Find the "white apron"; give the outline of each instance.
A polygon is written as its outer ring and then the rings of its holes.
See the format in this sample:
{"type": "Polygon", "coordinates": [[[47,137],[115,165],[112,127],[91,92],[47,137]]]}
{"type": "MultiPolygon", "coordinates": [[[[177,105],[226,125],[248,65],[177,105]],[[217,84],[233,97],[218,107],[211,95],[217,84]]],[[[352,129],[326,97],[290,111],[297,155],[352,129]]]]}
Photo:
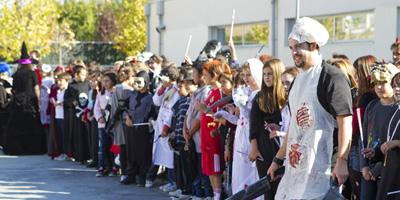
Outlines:
{"type": "Polygon", "coordinates": [[[279,185],[275,199],[279,200],[308,199],[320,199],[326,194],[329,189],[331,170],[331,160],[333,148],[333,141],[334,119],[323,107],[318,101],[317,92],[317,87],[322,68],[320,63],[306,71],[302,71],[296,78],[289,95],[289,104],[292,115],[289,128],[288,143],[286,153],[287,164],[285,173],[279,185]]]}
{"type": "Polygon", "coordinates": [[[154,165],[159,165],[164,166],[170,169],[174,168],[173,162],[174,162],[173,156],[173,152],[170,147],[168,141],[168,137],[161,137],[162,130],[164,125],[171,127],[171,121],[173,113],[172,110],[173,105],[178,101],[179,95],[177,91],[170,97],[168,101],[163,100],[166,93],[167,94],[169,90],[166,90],[162,96],[157,96],[157,92],[153,97],[153,100],[156,105],[160,102],[160,108],[156,122],[153,144],[153,150],[152,154],[154,159],[152,160],[154,165]]]}
{"type": "MultiPolygon", "coordinates": [[[[253,100],[258,91],[253,91],[249,96],[248,100],[245,106],[240,108],[240,114],[239,118],[237,122],[237,126],[234,141],[233,153],[232,176],[232,192],[236,193],[244,189],[259,180],[259,175],[255,163],[249,161],[248,156],[250,152],[250,142],[249,138],[250,120],[250,113],[252,105],[253,100]]],[[[257,198],[258,200],[264,199],[264,195],[257,198]]]]}

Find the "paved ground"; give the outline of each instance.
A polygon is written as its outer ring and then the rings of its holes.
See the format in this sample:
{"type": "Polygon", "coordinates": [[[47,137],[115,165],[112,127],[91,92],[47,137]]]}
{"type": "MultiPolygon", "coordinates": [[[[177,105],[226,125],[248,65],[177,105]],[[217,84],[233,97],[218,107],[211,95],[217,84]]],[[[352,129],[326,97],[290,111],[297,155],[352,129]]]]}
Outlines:
{"type": "Polygon", "coordinates": [[[5,156],[0,149],[0,200],[9,199],[15,200],[18,199],[39,199],[70,200],[75,199],[102,200],[111,200],[134,199],[146,200],[169,199],[168,195],[155,188],[149,189],[131,185],[127,186],[120,185],[118,181],[120,177],[103,177],[101,178],[95,177],[95,170],[91,168],[90,169],[69,161],[52,161],[46,156],[5,156]]]}

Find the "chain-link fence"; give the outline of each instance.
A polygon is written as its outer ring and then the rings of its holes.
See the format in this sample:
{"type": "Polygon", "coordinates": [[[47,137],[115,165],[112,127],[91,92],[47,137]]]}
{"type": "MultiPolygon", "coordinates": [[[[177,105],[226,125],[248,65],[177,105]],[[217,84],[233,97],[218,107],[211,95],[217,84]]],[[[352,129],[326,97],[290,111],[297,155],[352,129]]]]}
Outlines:
{"type": "Polygon", "coordinates": [[[94,61],[99,65],[108,66],[113,65],[114,62],[118,60],[125,60],[126,55],[113,48],[113,43],[92,41],[94,42],[77,42],[73,44],[70,48],[64,47],[60,47],[59,43],[53,43],[52,46],[53,51],[42,59],[42,62],[48,64],[55,66],[60,64],[65,65],[77,59],[80,59],[88,63],[94,61]]]}

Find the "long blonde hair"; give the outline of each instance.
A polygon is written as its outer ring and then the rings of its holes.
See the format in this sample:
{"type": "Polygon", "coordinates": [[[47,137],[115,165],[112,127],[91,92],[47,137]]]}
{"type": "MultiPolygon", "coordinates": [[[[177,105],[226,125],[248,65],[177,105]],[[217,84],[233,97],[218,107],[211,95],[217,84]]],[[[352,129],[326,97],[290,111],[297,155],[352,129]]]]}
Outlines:
{"type": "Polygon", "coordinates": [[[354,67],[348,60],[342,59],[332,59],[328,61],[328,63],[333,65],[340,69],[346,76],[350,82],[351,84],[351,88],[358,88],[358,85],[357,80],[358,80],[356,71],[354,67]]]}
{"type": "Polygon", "coordinates": [[[278,110],[282,109],[285,104],[286,101],[285,92],[281,79],[281,75],[285,69],[285,67],[283,63],[278,59],[275,58],[270,60],[264,64],[263,71],[265,68],[269,68],[272,70],[274,78],[272,87],[267,87],[263,77],[263,83],[261,87],[261,90],[257,99],[257,103],[258,103],[260,109],[264,112],[269,113],[274,113],[278,108],[278,110]]]}

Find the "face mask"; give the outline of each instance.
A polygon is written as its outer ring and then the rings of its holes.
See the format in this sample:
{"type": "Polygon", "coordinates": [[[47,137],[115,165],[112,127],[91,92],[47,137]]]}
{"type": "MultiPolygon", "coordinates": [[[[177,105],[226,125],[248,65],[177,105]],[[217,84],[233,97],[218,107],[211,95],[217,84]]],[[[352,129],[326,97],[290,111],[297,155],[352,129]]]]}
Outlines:
{"type": "Polygon", "coordinates": [[[143,77],[135,77],[134,82],[134,89],[138,91],[141,91],[145,86],[145,81],[143,77]]]}

